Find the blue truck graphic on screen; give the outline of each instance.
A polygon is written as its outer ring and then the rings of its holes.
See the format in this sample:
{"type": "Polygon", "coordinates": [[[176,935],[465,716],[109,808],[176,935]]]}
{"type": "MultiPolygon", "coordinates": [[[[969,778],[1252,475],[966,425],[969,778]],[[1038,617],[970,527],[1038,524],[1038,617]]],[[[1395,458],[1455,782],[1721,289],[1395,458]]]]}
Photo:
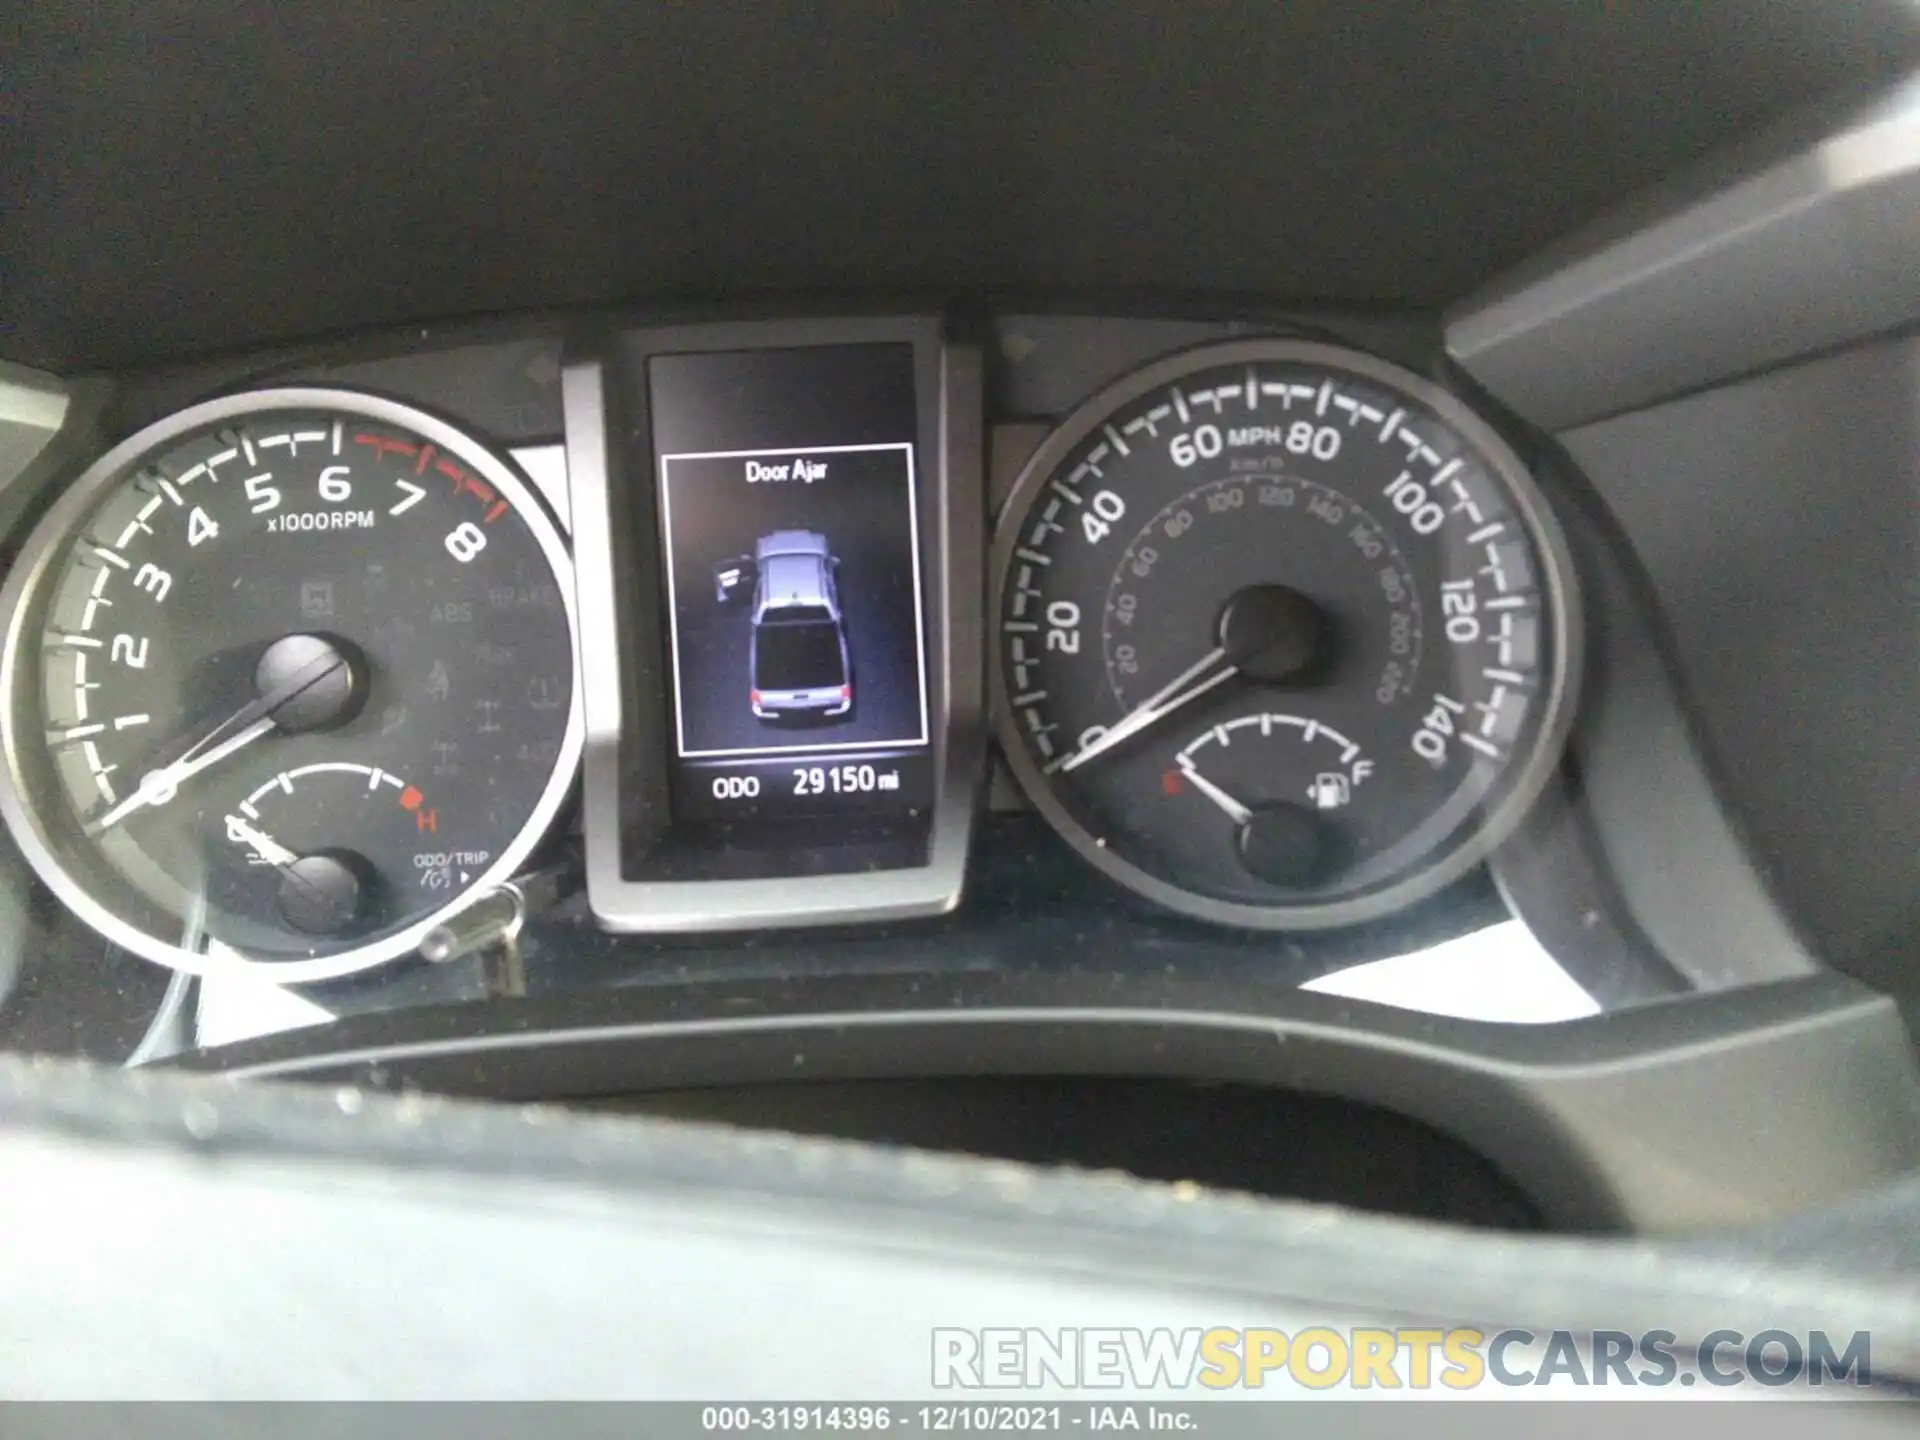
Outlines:
{"type": "Polygon", "coordinates": [[[765,721],[846,716],[854,707],[851,664],[836,581],[838,563],[824,534],[803,530],[783,530],[764,535],[756,542],[753,554],[724,562],[714,569],[716,596],[721,603],[734,603],[751,583],[751,637],[749,653],[748,698],[754,714],[765,721]]]}

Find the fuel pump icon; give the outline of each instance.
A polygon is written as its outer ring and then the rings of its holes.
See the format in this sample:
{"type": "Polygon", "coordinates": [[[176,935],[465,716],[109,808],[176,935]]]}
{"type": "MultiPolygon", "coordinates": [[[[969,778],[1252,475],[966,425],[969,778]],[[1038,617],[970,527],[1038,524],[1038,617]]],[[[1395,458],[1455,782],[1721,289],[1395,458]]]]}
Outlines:
{"type": "Polygon", "coordinates": [[[1308,794],[1317,809],[1328,810],[1345,807],[1351,801],[1351,786],[1347,775],[1336,772],[1324,772],[1317,775],[1308,789],[1308,794]]]}

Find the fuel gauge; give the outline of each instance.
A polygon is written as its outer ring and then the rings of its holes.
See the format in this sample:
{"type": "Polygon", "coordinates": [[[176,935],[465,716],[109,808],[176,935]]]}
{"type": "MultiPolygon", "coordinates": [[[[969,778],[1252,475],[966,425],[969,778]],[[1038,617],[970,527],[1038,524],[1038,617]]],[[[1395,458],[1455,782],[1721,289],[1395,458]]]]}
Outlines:
{"type": "Polygon", "coordinates": [[[1308,890],[1353,864],[1356,839],[1340,821],[1374,772],[1374,764],[1353,741],[1334,729],[1299,715],[1263,711],[1223,722],[1203,732],[1175,754],[1175,763],[1163,773],[1162,788],[1169,797],[1190,792],[1215,806],[1233,826],[1232,843],[1242,865],[1251,877],[1280,888],[1308,890]]]}

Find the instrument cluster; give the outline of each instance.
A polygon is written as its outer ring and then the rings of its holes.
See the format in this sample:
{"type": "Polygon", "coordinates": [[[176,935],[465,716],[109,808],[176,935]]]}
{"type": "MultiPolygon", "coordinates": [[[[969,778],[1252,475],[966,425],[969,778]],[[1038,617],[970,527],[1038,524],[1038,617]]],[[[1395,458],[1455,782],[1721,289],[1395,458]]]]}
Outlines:
{"type": "Polygon", "coordinates": [[[939,314],[608,329],[558,355],[559,432],[533,448],[451,405],[348,379],[219,386],[137,427],[67,477],[19,535],[0,602],[0,810],[25,860],[65,909],[116,947],[177,971],[307,985],[509,943],[533,912],[571,905],[582,930],[661,936],[915,921],[962,906],[986,808],[1036,814],[1115,898],[1226,933],[1334,931],[1402,914],[1474,870],[1515,830],[1554,773],[1578,694],[1580,597],[1553,505],[1504,431],[1428,369],[1296,328],[1172,348],[1021,420],[1035,442],[990,503],[987,470],[1007,417],[989,414],[984,348],[939,314]]]}

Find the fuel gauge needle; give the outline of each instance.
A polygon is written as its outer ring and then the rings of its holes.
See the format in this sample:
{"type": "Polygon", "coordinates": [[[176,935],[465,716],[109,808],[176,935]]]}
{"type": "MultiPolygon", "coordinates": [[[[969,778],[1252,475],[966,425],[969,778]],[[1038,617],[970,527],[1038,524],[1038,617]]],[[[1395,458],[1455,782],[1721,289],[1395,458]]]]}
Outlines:
{"type": "Polygon", "coordinates": [[[1180,768],[1184,778],[1232,819],[1236,825],[1246,825],[1252,818],[1251,810],[1199,772],[1189,761],[1182,757],[1180,761],[1180,768]]]}

